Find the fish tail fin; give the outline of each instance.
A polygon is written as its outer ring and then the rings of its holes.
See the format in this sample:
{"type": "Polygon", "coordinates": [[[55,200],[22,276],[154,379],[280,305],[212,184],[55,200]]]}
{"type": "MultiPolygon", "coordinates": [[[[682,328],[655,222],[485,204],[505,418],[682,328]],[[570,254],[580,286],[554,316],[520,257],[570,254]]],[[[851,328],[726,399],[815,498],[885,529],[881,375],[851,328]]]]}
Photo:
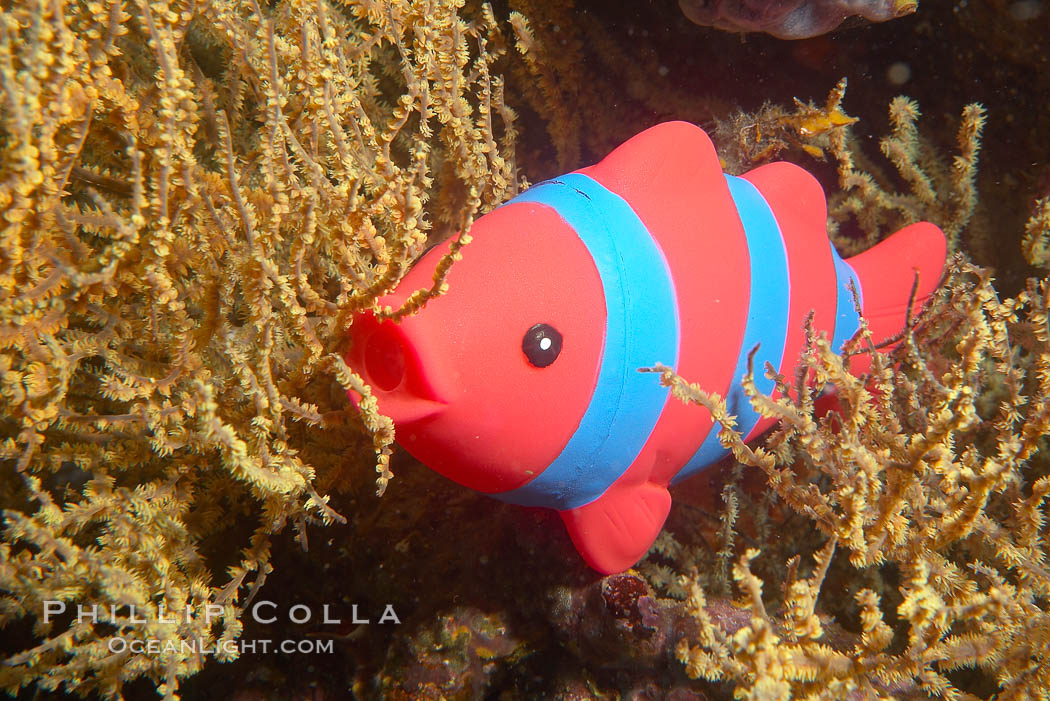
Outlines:
{"type": "Polygon", "coordinates": [[[938,286],[943,275],[947,252],[946,238],[938,227],[928,222],[918,222],[905,227],[870,249],[851,258],[846,261],[858,277],[862,291],[862,311],[871,331],[873,341],[878,344],[900,333],[905,325],[910,303],[912,315],[917,314],[938,286]],[[916,293],[912,300],[913,285],[916,293]]]}

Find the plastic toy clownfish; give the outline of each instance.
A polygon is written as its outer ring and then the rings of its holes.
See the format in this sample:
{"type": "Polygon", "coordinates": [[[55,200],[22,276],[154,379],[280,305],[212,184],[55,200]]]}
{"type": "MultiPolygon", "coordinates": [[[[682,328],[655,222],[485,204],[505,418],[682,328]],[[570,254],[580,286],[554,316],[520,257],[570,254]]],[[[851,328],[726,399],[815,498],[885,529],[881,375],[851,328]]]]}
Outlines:
{"type": "MultiPolygon", "coordinates": [[[[759,344],[755,367],[771,366],[791,377],[804,343],[804,319],[812,311],[815,330],[826,332],[837,350],[859,329],[851,281],[877,341],[901,330],[916,270],[920,271],[918,299],[927,299],[941,279],[947,246],[942,232],[930,223],[915,223],[868,251],[848,260],[840,259],[826,235],[826,200],[819,183],[804,170],[785,162],[767,164],[738,177],[723,174],[711,140],[698,126],[670,121],[637,134],[596,165],[538,184],[475,221],[472,241],[448,275],[449,293],[430,301],[422,312],[397,324],[362,315],[352,323],[348,363],[373,386],[380,410],[394,419],[399,443],[425,464],[454,481],[509,503],[558,509],[578,551],[593,568],[605,574],[626,570],[644,555],[662,528],[671,504],[668,485],[698,473],[727,455],[708,410],[673,399],[656,374],[637,371],[660,362],[726,399],[748,441],[772,424],[755,413],[740,387],[748,353],[759,344]]],[[[396,306],[414,289],[427,286],[447,243],[428,252],[384,304],[396,306]]],[[[755,383],[768,394],[774,385],[761,376],[755,383]]]]}

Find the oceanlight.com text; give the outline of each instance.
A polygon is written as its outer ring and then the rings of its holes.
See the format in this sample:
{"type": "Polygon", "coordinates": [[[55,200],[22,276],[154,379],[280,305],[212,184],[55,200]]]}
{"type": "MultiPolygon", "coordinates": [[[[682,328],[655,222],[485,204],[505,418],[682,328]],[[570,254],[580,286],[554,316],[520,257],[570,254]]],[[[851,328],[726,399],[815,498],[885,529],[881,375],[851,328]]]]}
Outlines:
{"type": "Polygon", "coordinates": [[[163,641],[156,639],[129,639],[122,637],[112,637],[108,643],[108,648],[111,653],[117,654],[127,652],[150,655],[171,654],[190,654],[213,655],[221,652],[230,655],[263,654],[330,654],[334,652],[334,641],[330,639],[284,639],[228,640],[217,642],[207,642],[200,638],[196,639],[175,641],[163,641]]]}

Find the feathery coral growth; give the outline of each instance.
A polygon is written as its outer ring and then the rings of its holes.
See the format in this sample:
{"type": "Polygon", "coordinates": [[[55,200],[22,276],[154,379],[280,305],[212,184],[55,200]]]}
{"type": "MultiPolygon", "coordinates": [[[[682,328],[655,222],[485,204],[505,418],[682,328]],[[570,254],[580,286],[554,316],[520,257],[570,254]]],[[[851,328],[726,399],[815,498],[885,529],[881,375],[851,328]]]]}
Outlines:
{"type": "Polygon", "coordinates": [[[975,183],[977,162],[986,109],[976,102],[964,108],[957,134],[958,153],[949,165],[942,162],[920,136],[916,124],[920,114],[917,102],[900,95],[890,104],[889,113],[893,133],[880,141],[881,150],[910,188],[910,193],[894,193],[872,175],[856,168],[854,154],[858,151],[847,144],[851,134],[844,130],[832,132],[830,149],[838,164],[840,192],[829,200],[829,212],[832,222],[838,225],[854,217],[864,236],[857,238],[832,235],[841,253],[850,255],[870,247],[883,236],[917,220],[931,221],[940,226],[947,236],[950,252],[959,250],[961,233],[972,218],[977,202],[975,183]]]}
{"type": "Polygon", "coordinates": [[[1033,214],[1026,223],[1024,236],[1022,240],[1022,251],[1025,258],[1031,265],[1044,269],[1050,267],[1050,197],[1045,197],[1038,200],[1035,204],[1033,214]]]}
{"type": "MultiPolygon", "coordinates": [[[[467,229],[474,216],[516,192],[513,114],[503,103],[503,82],[490,68],[506,45],[487,6],[473,17],[461,16],[462,0],[370,2],[148,2],[35,0],[3,5],[0,14],[0,150],[2,242],[0,265],[0,446],[5,524],[0,553],[0,625],[32,620],[35,642],[0,668],[0,686],[11,691],[30,683],[116,697],[127,680],[146,675],[174,697],[180,678],[199,670],[207,655],[181,644],[192,639],[224,660],[235,656],[240,614],[269,573],[269,537],[292,524],[305,545],[307,523],[340,520],[320,493],[341,479],[364,434],[376,450],[379,493],[390,478],[391,423],[378,414],[367,386],[344,365],[339,352],[348,319],[391,289],[424,248],[430,233],[467,229]],[[164,653],[156,656],[109,646],[114,639],[159,641],[164,653]],[[362,426],[338,387],[361,394],[362,426]],[[43,617],[47,601],[68,605],[67,616],[43,617]],[[74,615],[76,604],[97,605],[97,617],[74,615]]],[[[416,297],[413,309],[443,287],[442,279],[416,297]]]]}
{"type": "Polygon", "coordinates": [[[716,100],[699,91],[683,92],[673,89],[659,55],[641,44],[625,44],[608,25],[577,1],[547,2],[532,0],[512,0],[510,22],[523,60],[511,66],[513,89],[543,120],[554,156],[545,158],[551,169],[541,175],[552,176],[578,168],[583,163],[600,158],[642,128],[660,121],[679,119],[701,124],[710,120],[716,100]],[[615,76],[614,80],[595,80],[596,75],[615,76]]]}
{"type": "Polygon", "coordinates": [[[915,691],[934,698],[973,698],[951,674],[959,669],[979,670],[999,684],[997,699],[1044,698],[1050,683],[1050,563],[1047,558],[1045,499],[1050,489],[1050,465],[1041,450],[1050,426],[1050,282],[1032,280],[1017,297],[1000,301],[986,272],[956,257],[949,278],[921,317],[911,319],[890,357],[875,352],[865,332],[852,341],[849,353],[873,353],[873,369],[867,378],[854,378],[823,336],[811,334],[797,378],[775,377],[780,399],[759,395],[750,379],[744,384],[758,412],[781,420],[762,448],[743,444],[722,399],[684,381],[665,367],[662,378],[676,397],[706,406],[724,427],[719,437],[740,462],[762,469],[782,505],[811,521],[827,544],[816,557],[815,573],[806,579],[794,575],[799,559],[791,560],[780,613],[765,609],[760,580],[750,570],[758,551],[748,550],[732,571],[751,612],[751,623],[730,635],[710,621],[700,580],[689,576],[680,583],[701,629],[698,640],[681,642],[678,653],[692,676],[733,681],[738,698],[843,698],[858,691],[865,698],[915,691]],[[839,584],[875,576],[880,588],[856,590],[854,607],[845,606],[860,636],[829,636],[816,609],[829,566],[839,584]],[[821,416],[814,406],[819,387],[834,387],[840,408],[821,416]],[[895,611],[887,608],[886,591],[899,590],[895,611]],[[832,559],[835,546],[848,560],[832,559]]]}

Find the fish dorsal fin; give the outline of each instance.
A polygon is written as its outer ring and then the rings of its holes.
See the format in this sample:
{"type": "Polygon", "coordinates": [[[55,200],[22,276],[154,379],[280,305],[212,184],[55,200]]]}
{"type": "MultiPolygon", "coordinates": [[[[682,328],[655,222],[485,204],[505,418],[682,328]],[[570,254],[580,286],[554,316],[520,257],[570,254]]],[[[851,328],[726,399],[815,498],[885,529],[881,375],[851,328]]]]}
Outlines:
{"type": "Polygon", "coordinates": [[[711,139],[701,128],[683,121],[674,121],[659,124],[643,131],[622,144],[597,164],[579,171],[594,178],[610,189],[623,195],[634,204],[643,200],[662,199],[681,200],[684,193],[694,200],[694,207],[699,204],[694,198],[726,192],[721,166],[711,139]]]}
{"type": "Polygon", "coordinates": [[[582,507],[560,512],[574,545],[590,567],[604,574],[618,573],[630,568],[647,552],[663,526],[671,506],[671,498],[667,488],[648,483],[631,485],[615,485],[598,499],[582,507]]]}

